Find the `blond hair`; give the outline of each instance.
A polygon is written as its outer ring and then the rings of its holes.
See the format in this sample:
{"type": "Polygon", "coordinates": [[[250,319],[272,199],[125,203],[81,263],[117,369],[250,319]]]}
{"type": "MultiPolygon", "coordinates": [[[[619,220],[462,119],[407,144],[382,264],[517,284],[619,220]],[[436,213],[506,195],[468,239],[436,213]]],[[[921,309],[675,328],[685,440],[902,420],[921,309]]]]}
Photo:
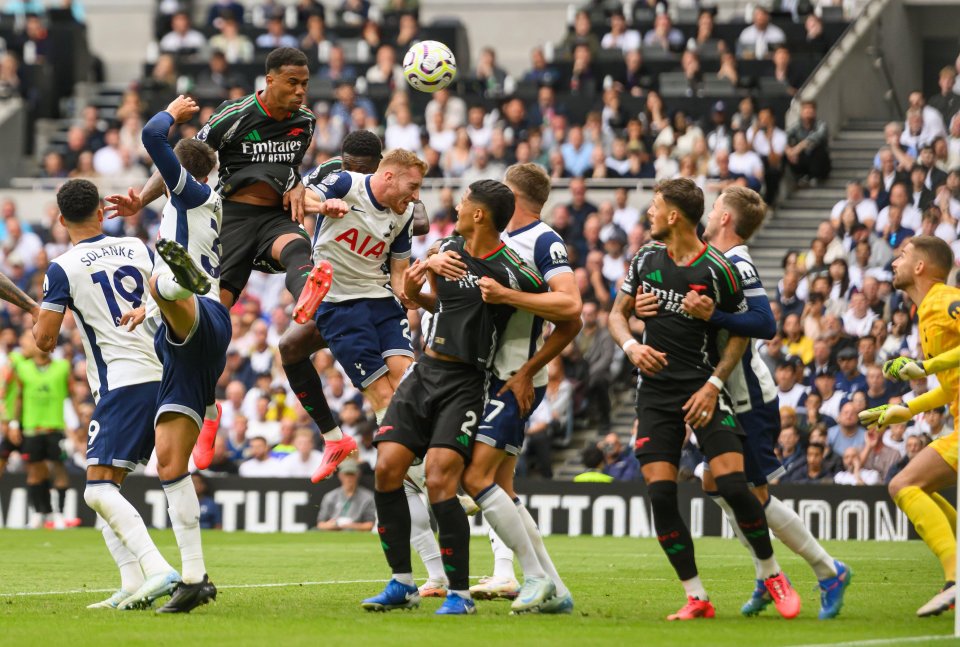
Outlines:
{"type": "Polygon", "coordinates": [[[505,183],[517,192],[519,197],[530,202],[539,210],[547,202],[552,184],[550,178],[539,165],[532,163],[510,165],[504,176],[505,183]]]}
{"type": "Polygon", "coordinates": [[[389,167],[404,169],[418,169],[422,175],[426,175],[429,167],[427,163],[419,158],[415,153],[404,149],[394,149],[385,154],[379,165],[380,170],[389,167]]]}
{"type": "Polygon", "coordinates": [[[723,191],[721,196],[724,206],[730,210],[733,216],[734,230],[737,235],[744,240],[748,240],[759,228],[766,216],[767,206],[759,194],[754,190],[740,186],[730,186],[723,191]]]}

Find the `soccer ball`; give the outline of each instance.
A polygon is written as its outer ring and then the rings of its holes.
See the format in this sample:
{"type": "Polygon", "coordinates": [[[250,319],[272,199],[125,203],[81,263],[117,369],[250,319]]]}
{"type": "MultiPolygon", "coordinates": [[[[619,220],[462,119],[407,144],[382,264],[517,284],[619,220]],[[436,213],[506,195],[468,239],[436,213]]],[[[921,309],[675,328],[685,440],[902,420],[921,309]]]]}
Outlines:
{"type": "Polygon", "coordinates": [[[457,68],[455,58],[451,50],[445,45],[437,41],[422,41],[413,45],[407,52],[403,61],[403,73],[408,83],[415,89],[423,92],[432,93],[445,88],[454,80],[457,68]]]}

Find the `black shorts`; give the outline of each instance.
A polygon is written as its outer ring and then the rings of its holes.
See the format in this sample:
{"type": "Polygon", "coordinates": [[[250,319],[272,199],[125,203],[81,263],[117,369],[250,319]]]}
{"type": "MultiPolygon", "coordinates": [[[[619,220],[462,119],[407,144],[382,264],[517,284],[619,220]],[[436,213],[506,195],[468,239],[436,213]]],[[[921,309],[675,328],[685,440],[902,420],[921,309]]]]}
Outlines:
{"type": "Polygon", "coordinates": [[[20,452],[24,461],[28,463],[36,463],[46,461],[62,461],[66,458],[61,445],[64,439],[64,433],[57,431],[41,433],[31,436],[24,435],[21,445],[20,452]]]}
{"type": "Polygon", "coordinates": [[[305,230],[291,218],[290,213],[277,206],[259,206],[225,200],[223,204],[223,216],[220,235],[222,247],[220,284],[237,298],[245,286],[253,269],[268,273],[281,273],[286,270],[274,260],[271,253],[274,241],[280,236],[291,233],[302,235],[309,245],[309,238],[305,230]]]}
{"type": "Polygon", "coordinates": [[[476,367],[461,363],[443,361],[424,355],[415,363],[394,394],[380,427],[374,436],[373,442],[396,442],[408,448],[419,458],[423,458],[430,447],[442,447],[456,450],[468,461],[471,454],[476,429],[484,408],[486,373],[476,367]]]}
{"type": "MultiPolygon", "coordinates": [[[[701,387],[697,386],[693,389],[677,389],[683,396],[641,389],[638,393],[636,410],[638,421],[637,439],[635,445],[635,454],[641,465],[662,461],[678,466],[686,434],[685,413],[682,408],[691,395],[701,387]]],[[[700,449],[708,461],[721,454],[731,452],[743,453],[743,432],[727,396],[721,392],[715,412],[706,426],[695,431],[700,449]]]]}
{"type": "Polygon", "coordinates": [[[0,460],[8,460],[10,456],[13,452],[21,452],[21,445],[14,444],[8,437],[4,436],[0,442],[0,460]]]}

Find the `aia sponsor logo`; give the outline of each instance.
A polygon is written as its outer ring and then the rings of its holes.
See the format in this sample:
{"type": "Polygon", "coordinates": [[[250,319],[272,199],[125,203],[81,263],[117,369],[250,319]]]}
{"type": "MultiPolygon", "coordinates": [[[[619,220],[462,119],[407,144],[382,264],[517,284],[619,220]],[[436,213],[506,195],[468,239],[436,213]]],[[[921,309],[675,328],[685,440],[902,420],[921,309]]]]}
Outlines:
{"type": "Polygon", "coordinates": [[[386,248],[386,242],[381,240],[375,242],[374,238],[368,235],[365,236],[361,242],[360,233],[357,229],[353,228],[342,233],[335,238],[336,242],[342,243],[350,248],[351,251],[364,257],[371,257],[378,258],[383,255],[386,248]]]}

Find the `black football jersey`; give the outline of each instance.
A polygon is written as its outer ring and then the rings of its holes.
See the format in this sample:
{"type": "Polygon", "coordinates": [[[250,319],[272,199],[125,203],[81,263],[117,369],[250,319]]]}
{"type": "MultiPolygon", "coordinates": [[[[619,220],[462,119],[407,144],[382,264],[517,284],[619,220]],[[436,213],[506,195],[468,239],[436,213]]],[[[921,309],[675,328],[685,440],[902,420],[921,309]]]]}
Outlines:
{"type": "Polygon", "coordinates": [[[736,268],[715,248],[705,245],[703,251],[688,265],[677,265],[668,253],[665,244],[654,241],[641,248],[632,260],[620,290],[634,298],[639,292],[654,293],[658,298],[658,314],[652,318],[645,319],[644,343],[666,354],[667,366],[654,376],[640,375],[640,388],[655,387],[659,391],[671,391],[680,383],[704,382],[712,375],[718,356],[717,336],[723,332],[707,322],[689,316],[681,308],[683,298],[691,290],[710,297],[719,309],[726,312],[744,312],[748,307],[743,293],[741,279],[736,268]]]}
{"type": "Polygon", "coordinates": [[[443,240],[439,251],[456,251],[467,266],[467,274],[456,281],[437,276],[435,281],[437,302],[427,333],[427,345],[433,350],[485,369],[491,364],[498,349],[501,335],[514,309],[511,305],[488,304],[483,301],[479,285],[480,278],[486,276],[511,289],[540,294],[548,289],[546,283],[536,271],[525,265],[518,255],[503,243],[492,253],[484,257],[473,257],[464,249],[464,238],[454,237],[443,240]]]}
{"type": "Polygon", "coordinates": [[[222,103],[196,136],[217,151],[219,156],[219,192],[226,198],[242,187],[265,180],[281,195],[300,182],[299,168],[312,138],[316,117],[304,106],[279,121],[272,116],[257,92],[243,98],[222,103]]]}

